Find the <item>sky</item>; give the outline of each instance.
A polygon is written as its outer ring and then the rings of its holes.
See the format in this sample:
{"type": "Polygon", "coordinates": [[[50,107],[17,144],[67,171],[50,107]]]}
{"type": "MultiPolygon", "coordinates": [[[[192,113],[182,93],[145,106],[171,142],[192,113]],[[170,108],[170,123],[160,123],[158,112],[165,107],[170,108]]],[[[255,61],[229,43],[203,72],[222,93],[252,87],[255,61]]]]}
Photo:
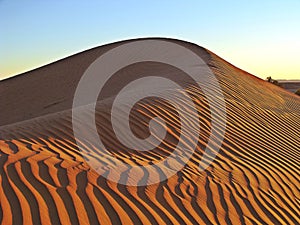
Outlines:
{"type": "Polygon", "coordinates": [[[0,0],[0,79],[2,79],[22,73],[58,60],[79,52],[108,43],[128,39],[142,37],[167,37],[190,41],[208,49],[238,67],[264,79],[269,76],[275,79],[300,79],[300,0],[254,0],[250,1],[222,0],[159,1],[155,0],[149,1],[118,0],[112,1],[87,1],[65,0],[37,1],[0,0]]]}

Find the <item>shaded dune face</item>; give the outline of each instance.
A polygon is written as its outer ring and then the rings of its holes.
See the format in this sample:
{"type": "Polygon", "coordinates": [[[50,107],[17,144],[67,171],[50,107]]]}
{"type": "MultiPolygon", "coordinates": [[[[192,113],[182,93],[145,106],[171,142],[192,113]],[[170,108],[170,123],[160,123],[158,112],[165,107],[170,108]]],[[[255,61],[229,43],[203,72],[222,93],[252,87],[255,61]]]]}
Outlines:
{"type": "MultiPolygon", "coordinates": [[[[184,73],[168,66],[152,62],[129,66],[113,76],[101,93],[97,103],[95,119],[99,136],[105,145],[109,153],[119,160],[130,165],[146,165],[160,161],[169,155],[177,145],[180,132],[181,122],[178,114],[172,104],[162,99],[153,97],[142,100],[131,109],[130,126],[134,134],[141,138],[147,138],[150,134],[148,127],[151,118],[159,116],[165,120],[167,133],[160,145],[150,151],[142,152],[129,149],[122,145],[115,135],[111,125],[110,110],[115,96],[124,84],[141,76],[156,74],[173,80],[182,86],[187,94],[192,98],[197,110],[189,124],[191,131],[196,125],[200,125],[200,129],[197,147],[188,163],[172,177],[157,184],[136,187],[115,183],[97,174],[84,159],[77,146],[72,129],[72,98],[81,74],[93,60],[118,43],[87,51],[37,70],[5,81],[6,89],[11,97],[17,97],[18,91],[9,89],[19,87],[25,93],[16,101],[20,106],[21,112],[13,108],[5,108],[0,129],[0,218],[3,224],[163,224],[299,224],[300,198],[299,186],[300,136],[300,98],[276,86],[263,81],[233,66],[209,51],[192,44],[173,40],[197,53],[207,63],[219,82],[225,98],[227,112],[225,137],[218,155],[207,169],[200,172],[198,168],[211,132],[211,115],[206,97],[198,86],[188,79],[184,73]],[[32,96],[32,91],[37,83],[45,90],[40,96],[32,96]],[[51,78],[49,71],[58,71],[54,68],[68,75],[64,80],[55,72],[51,78]],[[71,73],[68,68],[79,68],[71,73]],[[31,89],[23,90],[24,86],[31,89]]],[[[86,150],[97,157],[99,149],[83,138],[79,140],[86,150]]],[[[141,170],[137,180],[147,180],[147,171],[141,170]]],[[[88,106],[83,106],[87,119],[93,113],[88,106]]],[[[0,89],[1,95],[0,102],[5,105],[10,102],[4,98],[0,89]]],[[[105,158],[98,157],[99,165],[105,165],[105,158]]],[[[191,106],[181,102],[181,106],[188,111],[191,106]]],[[[166,93],[173,94],[181,90],[166,90],[166,93]]],[[[86,131],[88,136],[90,131],[88,127],[86,131]]],[[[0,81],[0,87],[5,86],[0,81]]]]}

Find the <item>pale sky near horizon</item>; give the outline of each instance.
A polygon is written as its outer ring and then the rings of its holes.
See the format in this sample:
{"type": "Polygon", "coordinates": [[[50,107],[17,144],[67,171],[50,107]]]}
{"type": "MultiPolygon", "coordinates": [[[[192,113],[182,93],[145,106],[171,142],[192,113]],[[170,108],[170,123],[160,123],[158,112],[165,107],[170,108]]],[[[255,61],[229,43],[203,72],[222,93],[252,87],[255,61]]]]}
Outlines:
{"type": "Polygon", "coordinates": [[[278,0],[228,1],[130,1],[77,1],[73,0],[55,1],[34,1],[0,0],[0,80],[44,65],[90,48],[121,40],[140,37],[170,37],[190,41],[206,48],[238,67],[264,79],[269,76],[275,79],[300,79],[300,0],[278,0]]]}

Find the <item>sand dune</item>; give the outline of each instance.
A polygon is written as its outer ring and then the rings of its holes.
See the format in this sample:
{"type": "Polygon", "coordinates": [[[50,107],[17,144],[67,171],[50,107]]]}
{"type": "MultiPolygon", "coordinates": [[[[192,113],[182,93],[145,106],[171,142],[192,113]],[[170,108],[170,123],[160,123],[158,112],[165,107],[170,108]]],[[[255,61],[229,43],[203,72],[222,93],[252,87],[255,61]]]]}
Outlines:
{"type": "Polygon", "coordinates": [[[300,87],[300,81],[298,80],[278,80],[279,84],[284,88],[287,90],[289,90],[291,92],[295,93],[300,87]]]}
{"type": "MultiPolygon", "coordinates": [[[[149,135],[146,124],[149,118],[158,115],[165,119],[168,130],[165,140],[157,148],[147,152],[129,151],[117,140],[111,127],[109,110],[115,95],[125,83],[128,76],[134,81],[142,71],[143,76],[157,72],[183,85],[187,93],[192,96],[197,108],[197,118],[201,127],[197,148],[187,165],[168,180],[153,185],[136,187],[119,184],[107,180],[94,171],[83,158],[76,144],[72,129],[72,101],[77,83],[85,70],[99,55],[122,43],[117,43],[89,50],[27,73],[0,82],[0,103],[1,107],[0,132],[0,221],[5,224],[299,224],[300,200],[300,174],[299,170],[300,154],[300,97],[276,86],[259,79],[235,67],[209,51],[193,44],[174,40],[168,40],[191,49],[205,61],[218,79],[225,98],[227,112],[225,137],[218,155],[210,166],[202,172],[197,170],[210,134],[211,118],[207,100],[200,88],[190,84],[182,72],[170,67],[151,62],[135,65],[119,71],[109,83],[97,105],[96,122],[100,136],[111,153],[118,159],[129,164],[138,165],[159,161],[170,154],[177,143],[180,132],[180,121],[174,109],[168,102],[155,98],[149,98],[142,101],[132,111],[132,130],[141,137],[149,135]]],[[[83,138],[82,145],[92,153],[97,152],[92,143],[86,142],[83,138]]],[[[147,179],[147,174],[142,172],[136,179],[147,179]]],[[[182,107],[188,111],[190,106],[182,102],[182,107]]],[[[105,158],[99,158],[99,163],[105,164],[105,158]]],[[[191,121],[191,129],[196,125],[191,121]]]]}

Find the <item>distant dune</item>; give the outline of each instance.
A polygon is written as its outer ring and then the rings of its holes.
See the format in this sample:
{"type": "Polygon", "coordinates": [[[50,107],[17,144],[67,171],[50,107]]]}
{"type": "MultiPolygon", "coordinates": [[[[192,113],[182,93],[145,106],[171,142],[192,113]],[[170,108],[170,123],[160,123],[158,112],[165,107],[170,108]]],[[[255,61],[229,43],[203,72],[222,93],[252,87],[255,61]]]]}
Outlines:
{"type": "Polygon", "coordinates": [[[294,93],[299,89],[300,89],[300,80],[278,80],[278,81],[282,87],[294,93]]]}
{"type": "MultiPolygon", "coordinates": [[[[108,109],[111,103],[115,93],[126,83],[119,77],[134,79],[135,74],[143,73],[145,75],[157,72],[184,85],[187,91],[193,98],[198,110],[197,115],[201,128],[198,146],[191,159],[183,169],[167,180],[150,186],[133,187],[114,183],[105,179],[94,171],[84,160],[75,142],[72,127],[71,108],[76,86],[87,67],[98,57],[110,49],[123,43],[119,42],[92,49],[69,57],[40,68],[0,82],[0,219],[3,225],[12,224],[249,224],[299,224],[300,200],[300,173],[299,169],[300,155],[300,97],[254,76],[232,65],[211,52],[194,44],[175,40],[168,40],[186,47],[200,56],[209,66],[219,81],[225,98],[227,111],[226,134],[219,153],[211,165],[204,172],[199,172],[198,167],[210,134],[211,117],[206,99],[199,87],[191,86],[181,71],[152,62],[134,65],[118,72],[116,78],[109,81],[109,87],[103,90],[101,102],[97,107],[96,122],[102,132],[102,138],[116,158],[133,165],[151,161],[159,161],[172,152],[172,146],[176,145],[180,131],[180,122],[173,108],[166,102],[151,98],[141,102],[133,113],[133,120],[140,121],[140,115],[145,118],[157,115],[164,117],[169,128],[166,140],[157,149],[147,152],[126,151],[115,138],[109,123],[110,119],[108,109]]],[[[138,130],[142,137],[147,135],[147,131],[140,131],[139,123],[133,123],[132,128],[138,130]]],[[[91,144],[87,143],[85,147],[94,152],[91,144]]],[[[188,110],[190,106],[182,104],[188,110]]]]}

